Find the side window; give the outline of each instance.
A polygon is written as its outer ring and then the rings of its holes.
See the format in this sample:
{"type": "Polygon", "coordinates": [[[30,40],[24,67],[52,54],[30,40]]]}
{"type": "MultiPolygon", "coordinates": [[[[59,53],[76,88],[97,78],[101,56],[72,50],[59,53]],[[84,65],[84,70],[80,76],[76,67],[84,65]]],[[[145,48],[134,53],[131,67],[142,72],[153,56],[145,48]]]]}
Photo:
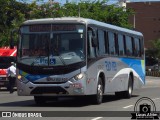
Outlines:
{"type": "Polygon", "coordinates": [[[105,35],[105,53],[108,54],[109,52],[109,43],[108,32],[106,30],[105,35]]]}
{"type": "Polygon", "coordinates": [[[104,37],[105,37],[104,35],[104,31],[102,30],[98,30],[98,35],[99,47],[98,46],[99,50],[99,55],[101,55],[105,54],[105,41],[104,43],[105,39],[104,37]]]}
{"type": "Polygon", "coordinates": [[[96,54],[95,49],[96,48],[92,47],[92,31],[90,29],[88,32],[88,37],[87,46],[88,50],[87,48],[88,54],[88,58],[95,58],[96,54]]]}
{"type": "Polygon", "coordinates": [[[140,57],[140,40],[137,38],[134,39],[135,45],[134,55],[137,57],[140,57]]]}
{"type": "Polygon", "coordinates": [[[132,41],[131,37],[127,36],[126,37],[126,55],[128,56],[132,56],[133,54],[133,47],[132,49],[133,45],[132,47],[132,41]]]}
{"type": "Polygon", "coordinates": [[[109,54],[114,55],[115,53],[115,44],[114,33],[110,32],[108,32],[109,42],[109,54]]]}
{"type": "Polygon", "coordinates": [[[118,35],[118,41],[119,51],[119,55],[122,56],[125,54],[124,51],[124,41],[123,37],[124,39],[123,35],[119,34],[118,35]]]}
{"type": "Polygon", "coordinates": [[[131,37],[132,47],[132,52],[133,50],[132,55],[133,56],[135,56],[135,44],[134,37],[131,37]]]}
{"type": "Polygon", "coordinates": [[[140,55],[141,56],[143,57],[144,55],[144,45],[143,38],[139,39],[140,41],[140,52],[141,50],[140,55]]]}
{"type": "Polygon", "coordinates": [[[119,50],[118,47],[119,49],[118,42],[118,36],[115,32],[114,34],[114,38],[115,46],[115,54],[118,54],[119,50]]]}

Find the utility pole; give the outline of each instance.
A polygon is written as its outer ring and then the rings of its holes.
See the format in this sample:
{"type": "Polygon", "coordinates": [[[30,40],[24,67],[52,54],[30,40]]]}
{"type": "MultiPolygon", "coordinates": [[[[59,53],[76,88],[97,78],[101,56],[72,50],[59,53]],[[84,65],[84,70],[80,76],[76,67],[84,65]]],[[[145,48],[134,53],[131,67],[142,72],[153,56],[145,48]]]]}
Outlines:
{"type": "Polygon", "coordinates": [[[136,15],[134,13],[134,15],[133,18],[134,16],[133,21],[134,22],[133,25],[135,30],[136,24],[136,15]]]}
{"type": "Polygon", "coordinates": [[[79,11],[79,19],[81,15],[80,14],[80,5],[78,5],[79,9],[78,13],[79,11]]]}
{"type": "MultiPolygon", "coordinates": [[[[52,7],[53,3],[54,0],[50,0],[48,1],[50,5],[50,7],[52,7]]],[[[53,10],[52,12],[51,10],[51,18],[53,14],[52,15],[53,10]]]]}

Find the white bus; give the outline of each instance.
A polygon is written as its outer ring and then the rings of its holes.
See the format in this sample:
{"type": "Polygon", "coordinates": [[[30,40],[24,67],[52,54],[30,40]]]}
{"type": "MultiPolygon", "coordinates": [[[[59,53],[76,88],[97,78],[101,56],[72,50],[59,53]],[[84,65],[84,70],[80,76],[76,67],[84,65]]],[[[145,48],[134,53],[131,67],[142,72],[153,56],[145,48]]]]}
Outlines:
{"type": "Polygon", "coordinates": [[[20,28],[20,32],[18,45],[17,62],[17,87],[18,95],[23,96],[34,96],[34,101],[38,104],[44,103],[52,97],[65,96],[92,96],[92,101],[97,104],[102,103],[103,95],[110,93],[114,93],[117,95],[122,95],[125,97],[130,98],[132,94],[133,89],[139,89],[145,82],[145,68],[143,35],[139,32],[134,31],[97,21],[91,19],[68,17],[62,18],[53,18],[30,20],[25,21],[20,28]]]}

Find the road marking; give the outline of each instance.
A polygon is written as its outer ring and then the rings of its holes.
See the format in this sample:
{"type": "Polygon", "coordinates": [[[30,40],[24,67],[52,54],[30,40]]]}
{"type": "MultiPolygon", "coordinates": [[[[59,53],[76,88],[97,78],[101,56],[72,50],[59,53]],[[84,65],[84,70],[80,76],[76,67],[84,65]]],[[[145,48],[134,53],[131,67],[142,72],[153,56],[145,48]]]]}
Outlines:
{"type": "Polygon", "coordinates": [[[132,107],[134,105],[129,105],[124,107],[122,107],[126,109],[132,107]]]}
{"type": "Polygon", "coordinates": [[[154,100],[159,100],[160,98],[153,98],[155,99],[151,99],[153,100],[156,101],[154,100]]]}
{"type": "Polygon", "coordinates": [[[92,120],[97,120],[102,118],[104,117],[98,117],[91,119],[92,120]]]}

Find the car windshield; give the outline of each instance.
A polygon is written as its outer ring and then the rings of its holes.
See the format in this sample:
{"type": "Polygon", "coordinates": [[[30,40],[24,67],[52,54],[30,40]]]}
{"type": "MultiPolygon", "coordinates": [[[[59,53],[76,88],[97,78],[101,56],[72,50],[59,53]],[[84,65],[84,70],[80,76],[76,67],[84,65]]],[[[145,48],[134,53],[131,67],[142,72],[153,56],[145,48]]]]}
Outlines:
{"type": "Polygon", "coordinates": [[[61,32],[63,31],[54,32],[46,33],[48,32],[39,33],[41,32],[31,33],[23,33],[21,37],[21,41],[19,49],[20,49],[20,51],[18,55],[18,61],[24,64],[36,66],[52,66],[67,65],[75,63],[84,61],[85,59],[84,48],[84,36],[83,29],[79,28],[78,27],[78,31],[69,31],[61,32]]]}

